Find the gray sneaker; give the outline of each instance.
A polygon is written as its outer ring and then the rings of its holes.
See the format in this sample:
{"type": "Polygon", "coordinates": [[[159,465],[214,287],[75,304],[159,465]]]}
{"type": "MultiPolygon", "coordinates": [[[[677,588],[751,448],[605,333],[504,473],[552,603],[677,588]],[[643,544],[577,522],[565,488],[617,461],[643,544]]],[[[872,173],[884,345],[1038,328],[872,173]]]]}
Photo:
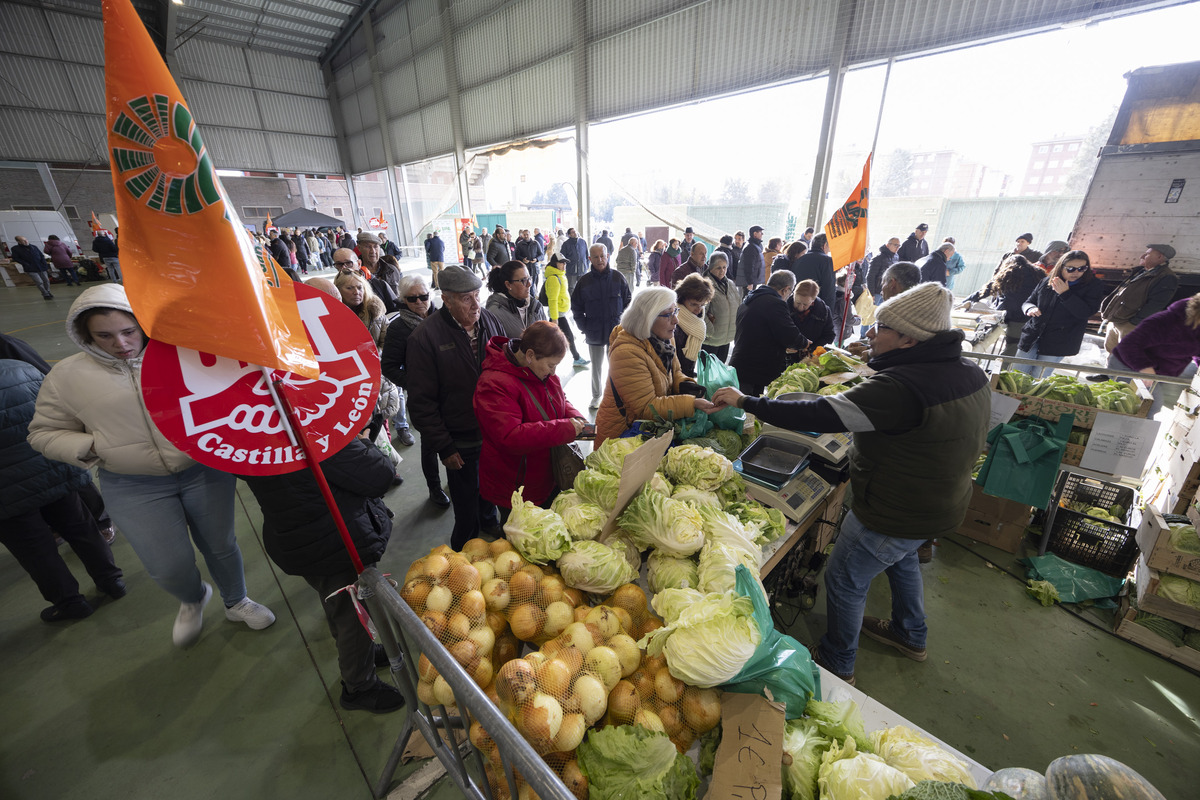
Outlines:
{"type": "Polygon", "coordinates": [[[917,648],[903,641],[890,627],[890,621],[864,615],[861,632],[870,638],[896,649],[912,660],[922,662],[927,659],[927,652],[925,648],[917,648]]]}
{"type": "Polygon", "coordinates": [[[202,599],[195,603],[182,603],[173,627],[173,641],[176,646],[184,648],[189,647],[197,641],[201,633],[203,624],[203,610],[212,597],[212,587],[207,582],[202,582],[204,593],[202,599]]]}

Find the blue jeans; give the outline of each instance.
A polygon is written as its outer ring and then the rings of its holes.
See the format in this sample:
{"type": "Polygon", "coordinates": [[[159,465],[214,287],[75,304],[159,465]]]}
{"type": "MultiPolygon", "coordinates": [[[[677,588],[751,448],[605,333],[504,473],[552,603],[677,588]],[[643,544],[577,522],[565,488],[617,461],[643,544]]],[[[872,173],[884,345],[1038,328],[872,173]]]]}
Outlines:
{"type": "MultiPolygon", "coordinates": [[[[1038,341],[1035,341],[1030,350],[1017,349],[1015,356],[1019,358],[1024,358],[1057,363],[1061,362],[1067,357],[1039,354],[1038,341]]],[[[1031,365],[1013,365],[1015,370],[1029,374],[1034,380],[1053,374],[1053,368],[1042,368],[1031,365]]]]}
{"type": "Polygon", "coordinates": [[[832,555],[826,569],[827,630],[819,643],[818,654],[828,668],[841,675],[853,674],[868,590],[873,578],[886,571],[892,595],[892,630],[911,646],[918,649],[925,647],[927,632],[923,607],[923,584],[916,552],[925,539],[905,539],[888,536],[868,530],[851,511],[844,520],[832,555]]]}
{"type": "Polygon", "coordinates": [[[197,464],[179,473],[165,476],[126,475],[100,470],[99,475],[107,510],[155,582],[182,603],[197,603],[204,597],[201,576],[196,564],[193,540],[203,556],[226,607],[231,607],[246,597],[242,555],[234,532],[234,500],[235,478],[230,474],[197,464]]]}

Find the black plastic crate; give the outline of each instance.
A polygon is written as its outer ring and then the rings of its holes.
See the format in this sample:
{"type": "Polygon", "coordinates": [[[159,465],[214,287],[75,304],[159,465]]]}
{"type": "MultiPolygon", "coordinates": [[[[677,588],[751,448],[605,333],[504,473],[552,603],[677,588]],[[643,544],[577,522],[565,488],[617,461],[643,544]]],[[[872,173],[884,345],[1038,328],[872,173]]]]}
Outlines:
{"type": "Polygon", "coordinates": [[[1056,510],[1053,528],[1046,549],[1065,559],[1100,571],[1115,577],[1125,577],[1137,559],[1139,550],[1135,539],[1136,529],[1061,507],[1063,503],[1074,501],[1105,508],[1117,503],[1124,508],[1127,522],[1134,499],[1134,490],[1128,487],[1069,473],[1060,496],[1060,507],[1056,510]]]}

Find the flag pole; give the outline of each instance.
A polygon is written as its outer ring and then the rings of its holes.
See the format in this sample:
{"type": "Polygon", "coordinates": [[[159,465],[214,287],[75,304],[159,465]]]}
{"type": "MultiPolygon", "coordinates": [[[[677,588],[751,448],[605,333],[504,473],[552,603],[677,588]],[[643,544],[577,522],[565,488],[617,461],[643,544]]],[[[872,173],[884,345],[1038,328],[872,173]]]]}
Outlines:
{"type": "Polygon", "coordinates": [[[271,392],[284,413],[284,417],[290,429],[289,435],[302,451],[308,467],[312,473],[353,564],[356,574],[361,574],[365,568],[330,489],[316,456],[302,430],[286,392],[286,385],[278,378],[274,378],[271,392]]]}

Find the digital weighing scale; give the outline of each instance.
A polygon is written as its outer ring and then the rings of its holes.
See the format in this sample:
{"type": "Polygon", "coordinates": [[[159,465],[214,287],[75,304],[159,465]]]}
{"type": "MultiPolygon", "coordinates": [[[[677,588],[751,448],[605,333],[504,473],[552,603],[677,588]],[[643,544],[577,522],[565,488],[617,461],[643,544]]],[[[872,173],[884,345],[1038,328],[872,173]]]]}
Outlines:
{"type": "Polygon", "coordinates": [[[781,486],[773,485],[754,476],[743,472],[741,460],[734,461],[734,468],[746,481],[748,495],[753,499],[767,506],[779,509],[787,518],[798,523],[804,520],[814,508],[824,500],[832,491],[831,485],[807,467],[781,486]]]}
{"type": "Polygon", "coordinates": [[[792,440],[810,447],[812,456],[833,465],[841,465],[848,459],[851,441],[851,434],[842,432],[832,433],[821,433],[794,431],[764,424],[762,430],[762,435],[768,435],[779,438],[792,440]]]}

